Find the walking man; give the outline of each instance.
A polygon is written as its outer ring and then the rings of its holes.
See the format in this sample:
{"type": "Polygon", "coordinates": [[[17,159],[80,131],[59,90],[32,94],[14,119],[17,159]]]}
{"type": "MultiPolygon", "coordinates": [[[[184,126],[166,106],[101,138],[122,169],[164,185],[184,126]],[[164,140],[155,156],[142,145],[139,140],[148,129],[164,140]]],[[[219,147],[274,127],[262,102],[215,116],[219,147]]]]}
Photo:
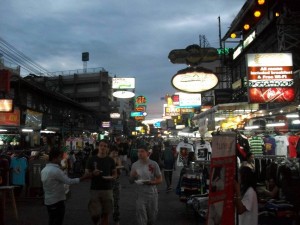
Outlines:
{"type": "Polygon", "coordinates": [[[101,221],[101,225],[109,225],[109,216],[113,211],[113,182],[117,177],[117,173],[115,163],[113,159],[108,155],[108,143],[104,140],[100,140],[98,147],[98,153],[88,159],[86,169],[86,173],[91,175],[90,200],[88,206],[89,211],[93,222],[96,225],[101,221]]]}
{"type": "Polygon", "coordinates": [[[164,144],[165,149],[162,153],[162,157],[164,173],[165,181],[167,186],[167,190],[165,191],[170,192],[172,189],[172,181],[173,171],[175,167],[175,158],[172,150],[169,141],[165,141],[164,144]]]}
{"type": "Polygon", "coordinates": [[[162,177],[160,169],[158,164],[154,161],[149,159],[149,151],[147,146],[139,146],[138,149],[138,160],[132,166],[130,174],[130,180],[133,184],[134,180],[138,185],[137,187],[136,212],[137,221],[139,225],[153,225],[156,219],[158,211],[158,196],[157,185],[162,182],[162,177]]]}
{"type": "Polygon", "coordinates": [[[86,174],[79,178],[72,179],[67,176],[60,167],[61,165],[61,161],[63,156],[63,152],[58,149],[52,149],[49,153],[49,162],[41,172],[41,179],[43,184],[44,194],[44,202],[47,207],[49,218],[48,225],[62,225],[64,217],[65,211],[65,202],[66,198],[64,184],[72,185],[70,184],[76,184],[85,179],[90,177],[86,174]]]}

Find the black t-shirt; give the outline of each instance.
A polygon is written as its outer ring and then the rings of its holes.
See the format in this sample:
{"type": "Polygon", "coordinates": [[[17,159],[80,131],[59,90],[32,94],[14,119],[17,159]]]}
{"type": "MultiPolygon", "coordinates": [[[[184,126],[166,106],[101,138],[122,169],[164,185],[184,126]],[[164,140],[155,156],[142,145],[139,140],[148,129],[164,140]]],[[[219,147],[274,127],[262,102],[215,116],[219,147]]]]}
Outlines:
{"type": "Polygon", "coordinates": [[[119,155],[127,155],[128,153],[129,146],[128,143],[121,143],[117,145],[119,150],[119,155]]]}
{"type": "Polygon", "coordinates": [[[112,180],[104,179],[103,180],[103,176],[112,176],[112,171],[116,168],[115,163],[113,159],[107,156],[108,157],[101,158],[97,156],[93,156],[88,159],[88,160],[86,168],[91,171],[95,171],[95,168],[103,172],[98,176],[93,176],[91,180],[91,190],[108,190],[112,189],[113,184],[112,180]]]}

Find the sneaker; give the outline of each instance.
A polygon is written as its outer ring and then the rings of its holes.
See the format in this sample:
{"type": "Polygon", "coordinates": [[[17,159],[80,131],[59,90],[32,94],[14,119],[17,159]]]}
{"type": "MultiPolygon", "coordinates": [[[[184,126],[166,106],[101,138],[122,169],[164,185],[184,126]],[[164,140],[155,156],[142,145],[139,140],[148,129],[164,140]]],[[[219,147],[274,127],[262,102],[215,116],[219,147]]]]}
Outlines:
{"type": "Polygon", "coordinates": [[[168,193],[172,191],[172,188],[170,187],[168,188],[167,188],[166,192],[168,193]]]}

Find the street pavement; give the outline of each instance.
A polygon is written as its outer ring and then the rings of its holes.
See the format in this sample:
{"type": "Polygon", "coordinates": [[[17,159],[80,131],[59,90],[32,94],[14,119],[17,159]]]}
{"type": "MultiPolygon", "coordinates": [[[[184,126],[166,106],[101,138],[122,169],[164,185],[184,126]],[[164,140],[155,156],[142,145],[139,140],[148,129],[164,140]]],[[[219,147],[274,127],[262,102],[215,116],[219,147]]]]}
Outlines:
{"type": "MultiPolygon", "coordinates": [[[[176,195],[175,190],[179,177],[179,170],[175,170],[173,177],[173,191],[169,193],[166,193],[166,186],[164,182],[158,186],[159,192],[159,212],[156,224],[154,225],[163,225],[167,224],[178,225],[199,225],[192,209],[188,208],[185,203],[181,202],[178,195],[176,195]]],[[[46,225],[48,220],[47,210],[43,204],[43,199],[39,198],[17,198],[17,205],[19,216],[19,220],[17,223],[13,213],[12,207],[9,201],[7,202],[5,212],[5,225],[46,225]]],[[[71,186],[71,198],[66,201],[66,209],[64,225],[94,225],[90,219],[87,207],[89,199],[89,180],[76,185],[71,186]]],[[[137,224],[135,218],[135,184],[130,184],[127,177],[124,172],[121,176],[121,191],[120,208],[121,218],[120,225],[132,225],[137,224]]],[[[113,225],[113,221],[111,217],[110,224],[113,225]]]]}

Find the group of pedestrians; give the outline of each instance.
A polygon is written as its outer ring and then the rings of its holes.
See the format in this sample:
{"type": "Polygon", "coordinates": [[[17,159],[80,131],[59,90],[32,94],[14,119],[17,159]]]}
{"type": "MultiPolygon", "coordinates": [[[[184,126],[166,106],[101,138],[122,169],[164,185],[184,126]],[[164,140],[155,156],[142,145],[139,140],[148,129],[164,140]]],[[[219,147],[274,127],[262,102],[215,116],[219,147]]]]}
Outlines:
{"type": "MultiPolygon", "coordinates": [[[[47,208],[49,217],[48,225],[62,225],[65,212],[65,202],[66,198],[64,184],[72,185],[88,179],[90,180],[90,199],[88,205],[88,211],[94,224],[108,225],[111,214],[116,225],[120,223],[120,212],[119,208],[120,194],[120,176],[123,169],[124,171],[124,155],[120,157],[120,150],[118,144],[111,145],[105,140],[100,140],[96,149],[98,149],[97,154],[90,154],[86,161],[85,172],[80,178],[69,178],[61,169],[61,161],[63,157],[63,151],[56,149],[52,149],[49,153],[49,162],[41,173],[41,178],[43,183],[44,195],[44,202],[47,208]]],[[[165,178],[166,179],[167,191],[171,190],[172,175],[175,159],[167,141],[165,144],[165,149],[160,155],[161,164],[151,159],[150,145],[146,142],[141,142],[135,145],[137,153],[138,159],[130,165],[130,172],[128,168],[129,183],[136,183],[136,219],[139,225],[145,225],[153,224],[156,219],[158,210],[158,193],[157,186],[163,181],[161,169],[164,168],[165,178]]]]}

